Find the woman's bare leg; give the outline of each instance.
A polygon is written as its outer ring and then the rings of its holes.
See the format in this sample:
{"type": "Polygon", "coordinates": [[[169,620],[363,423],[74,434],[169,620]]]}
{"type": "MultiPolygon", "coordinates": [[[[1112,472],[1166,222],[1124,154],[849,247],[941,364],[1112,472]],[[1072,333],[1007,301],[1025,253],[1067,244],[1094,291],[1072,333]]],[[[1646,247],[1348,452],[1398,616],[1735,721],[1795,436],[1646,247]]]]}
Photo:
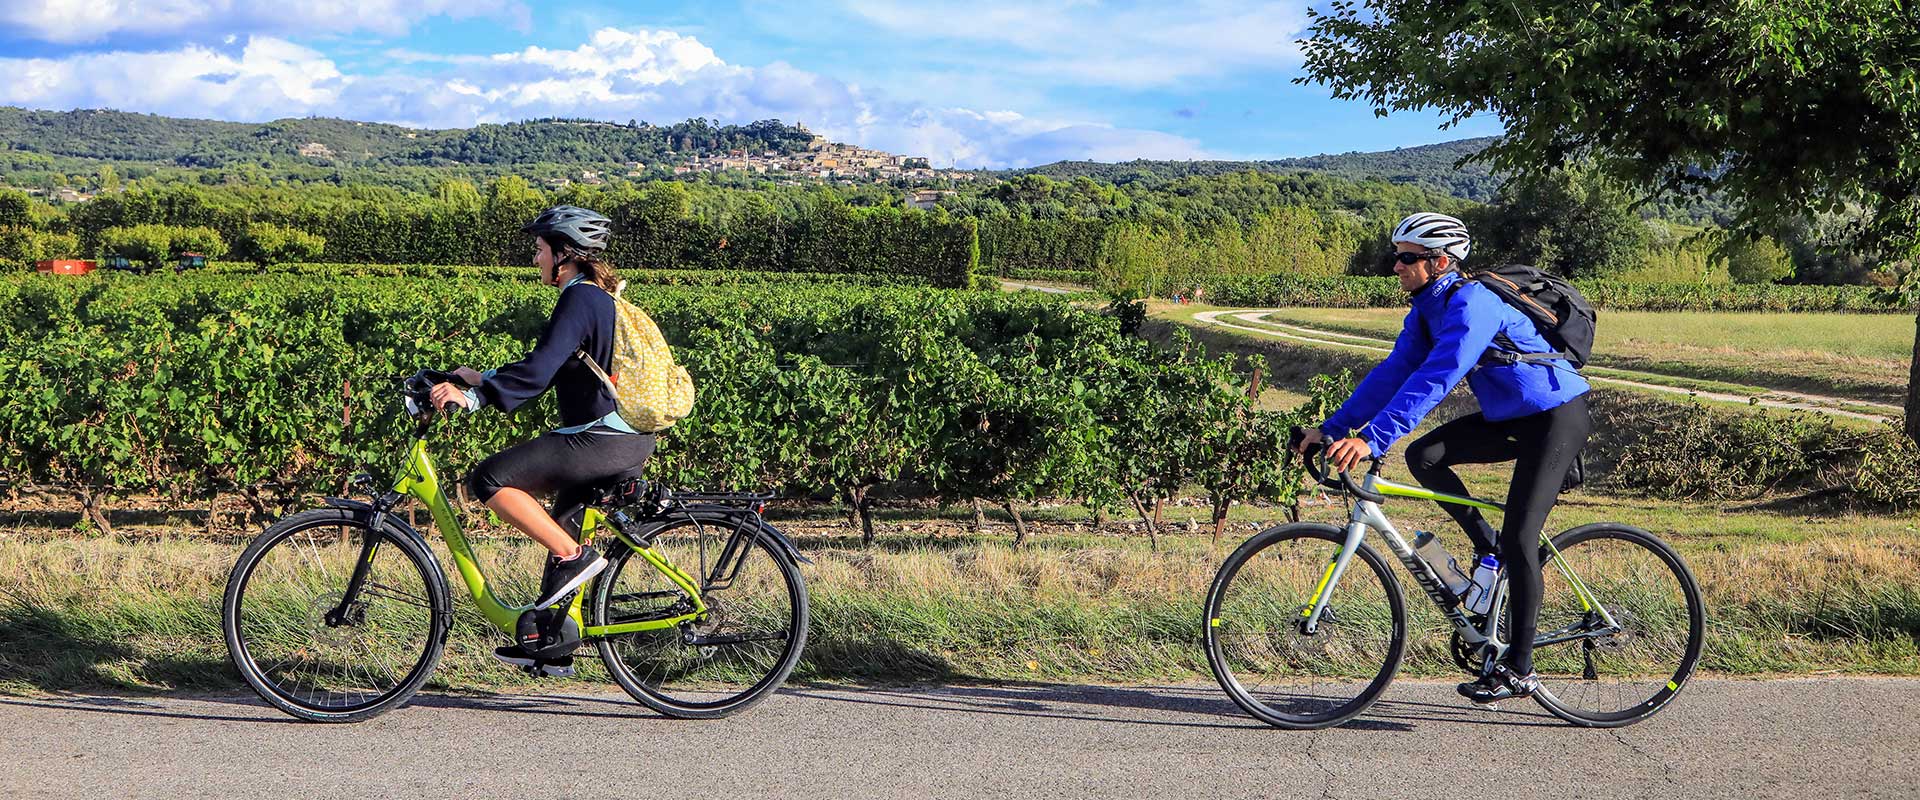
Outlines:
{"type": "Polygon", "coordinates": [[[556,557],[570,558],[578,554],[580,546],[563,528],[552,519],[538,501],[522,490],[510,487],[501,487],[485,504],[499,516],[543,545],[556,557]]]}

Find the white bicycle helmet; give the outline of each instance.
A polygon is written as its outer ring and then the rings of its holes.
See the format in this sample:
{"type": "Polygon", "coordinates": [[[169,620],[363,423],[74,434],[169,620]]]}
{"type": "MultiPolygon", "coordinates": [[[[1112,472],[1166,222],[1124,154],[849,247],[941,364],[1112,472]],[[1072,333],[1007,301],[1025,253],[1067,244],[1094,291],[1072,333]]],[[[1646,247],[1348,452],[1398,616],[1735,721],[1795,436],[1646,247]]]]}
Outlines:
{"type": "Polygon", "coordinates": [[[1395,243],[1407,242],[1446,253],[1456,263],[1463,262],[1467,259],[1471,246],[1471,238],[1463,222],[1452,216],[1430,212],[1420,212],[1406,217],[1394,228],[1391,239],[1395,243]]]}

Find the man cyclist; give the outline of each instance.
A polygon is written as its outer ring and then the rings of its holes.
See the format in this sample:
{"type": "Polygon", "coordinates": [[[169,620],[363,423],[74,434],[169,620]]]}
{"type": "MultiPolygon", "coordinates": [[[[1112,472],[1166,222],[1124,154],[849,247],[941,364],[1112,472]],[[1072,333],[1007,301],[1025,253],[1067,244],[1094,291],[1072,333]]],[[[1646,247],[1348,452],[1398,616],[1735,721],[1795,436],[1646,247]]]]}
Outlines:
{"type": "Polygon", "coordinates": [[[1483,355],[1496,346],[1517,353],[1555,352],[1527,317],[1460,271],[1472,244],[1462,221],[1436,212],[1407,216],[1393,230],[1394,270],[1413,304],[1390,354],[1360,382],[1352,396],[1316,430],[1310,430],[1299,449],[1327,440],[1330,464],[1345,472],[1366,457],[1382,457],[1394,442],[1411,432],[1464,377],[1482,409],[1438,427],[1408,447],[1409,470],[1421,485],[1436,491],[1465,496],[1467,489],[1451,468],[1458,464],[1516,461],[1502,525],[1497,534],[1476,508],[1454,504],[1440,504],[1472,539],[1477,555],[1500,554],[1509,582],[1511,645],[1490,675],[1458,686],[1460,694],[1479,704],[1532,695],[1540,685],[1531,659],[1543,586],[1538,537],[1569,470],[1592,429],[1586,397],[1591,386],[1564,360],[1483,363],[1483,355]]]}

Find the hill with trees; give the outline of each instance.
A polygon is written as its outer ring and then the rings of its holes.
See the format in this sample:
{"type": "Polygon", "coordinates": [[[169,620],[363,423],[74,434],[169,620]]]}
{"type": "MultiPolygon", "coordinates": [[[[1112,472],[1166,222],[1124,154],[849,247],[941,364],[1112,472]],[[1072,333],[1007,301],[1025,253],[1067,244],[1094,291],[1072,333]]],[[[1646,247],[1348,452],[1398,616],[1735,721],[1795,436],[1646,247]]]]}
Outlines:
{"type": "Polygon", "coordinates": [[[0,142],[6,149],[71,158],[213,168],[264,161],[327,166],[441,166],[457,164],[620,164],[634,161],[681,160],[692,154],[733,149],[786,152],[805,147],[811,134],[773,119],[735,126],[697,118],[664,126],[635,121],[624,124],[584,119],[545,119],[444,130],[422,130],[393,125],[326,118],[286,119],[260,124],[176,118],[107,110],[50,112],[0,106],[0,142]]]}
{"type": "Polygon", "coordinates": [[[1354,152],[1285,159],[1245,161],[1204,160],[1194,161],[1135,160],[1115,163],[1067,161],[1001,173],[1005,178],[1029,173],[1067,181],[1080,176],[1117,184],[1144,183],[1155,185],[1181,179],[1247,172],[1297,173],[1306,170],[1358,181],[1372,179],[1415,186],[1477,202],[1489,202],[1497,192],[1500,183],[1485,166],[1477,164],[1455,165],[1495,141],[1491,136],[1376,152],[1354,152]]]}

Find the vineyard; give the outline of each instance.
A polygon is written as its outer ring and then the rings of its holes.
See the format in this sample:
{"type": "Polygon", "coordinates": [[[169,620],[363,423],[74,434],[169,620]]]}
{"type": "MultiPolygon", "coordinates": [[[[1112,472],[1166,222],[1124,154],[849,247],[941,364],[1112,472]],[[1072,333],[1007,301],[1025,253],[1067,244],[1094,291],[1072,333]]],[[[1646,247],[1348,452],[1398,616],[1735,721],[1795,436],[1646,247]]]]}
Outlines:
{"type": "MultiPolygon", "coordinates": [[[[1162,349],[1122,333],[1116,320],[1034,295],[876,287],[759,285],[650,286],[628,293],[661,323],[700,388],[696,413],[665,437],[650,474],[679,485],[776,487],[791,495],[844,499],[872,538],[872,505],[884,495],[988,500],[1019,518],[1020,505],[1038,498],[1070,498],[1142,515],[1184,486],[1200,486],[1211,502],[1217,532],[1231,503],[1257,498],[1292,500],[1300,478],[1279,456],[1295,414],[1256,410],[1228,360],[1209,360],[1193,347],[1162,349]]],[[[390,469],[409,426],[397,414],[391,379],[421,367],[496,366],[527,350],[553,305],[554,290],[536,284],[472,278],[339,277],[317,268],[308,274],[243,278],[213,274],[130,276],[81,281],[18,275],[0,282],[0,329],[14,344],[0,360],[0,392],[12,399],[0,414],[0,475],[8,484],[70,491],[102,527],[109,498],[135,493],[162,495],[184,505],[239,494],[263,514],[312,492],[337,492],[349,473],[390,469]]],[[[553,427],[549,397],[509,417],[491,412],[456,419],[435,433],[434,452],[456,473],[495,450],[553,427]]]]}
{"type": "MultiPolygon", "coordinates": [[[[540,275],[535,267],[474,265],[323,263],[279,264],[263,267],[243,263],[223,263],[206,268],[210,274],[234,276],[302,276],[332,279],[365,278],[418,278],[486,280],[534,284],[540,275]]],[[[908,287],[932,285],[927,278],[910,275],[879,273],[873,274],[675,269],[626,269],[617,271],[619,278],[635,286],[728,286],[782,284],[797,286],[832,284],[840,286],[908,287]]]]}
{"type": "MultiPolygon", "coordinates": [[[[613,262],[662,269],[732,270],[912,276],[939,287],[966,288],[979,263],[978,223],[945,214],[893,207],[858,207],[826,198],[808,198],[783,214],[759,200],[742,199],[742,207],[721,217],[694,213],[688,189],[671,181],[641,190],[630,187],[591,198],[572,198],[610,216],[620,234],[609,249],[613,262]]],[[[77,253],[95,254],[126,233],[154,225],[164,226],[162,233],[244,245],[253,239],[253,226],[263,222],[320,237],[326,258],[338,262],[527,265],[531,247],[519,227],[552,203],[517,179],[498,181],[485,199],[475,194],[458,203],[350,201],[316,206],[258,208],[217,204],[190,190],[104,196],[77,208],[65,222],[77,253]]],[[[24,196],[14,195],[12,212],[0,205],[0,229],[24,217],[24,196]]],[[[204,250],[206,243],[183,249],[204,250]]]]}

